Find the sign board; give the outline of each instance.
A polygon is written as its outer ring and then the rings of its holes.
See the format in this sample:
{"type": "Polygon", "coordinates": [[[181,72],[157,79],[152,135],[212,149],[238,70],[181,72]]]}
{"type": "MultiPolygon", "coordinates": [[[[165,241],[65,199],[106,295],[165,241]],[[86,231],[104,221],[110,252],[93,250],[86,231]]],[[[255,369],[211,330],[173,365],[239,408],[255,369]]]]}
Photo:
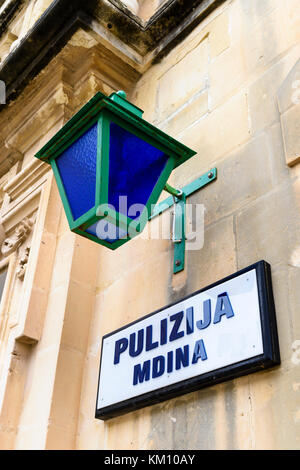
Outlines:
{"type": "Polygon", "coordinates": [[[274,305],[271,282],[270,266],[266,262],[262,261],[193,294],[182,300],[157,311],[103,337],[96,412],[96,417],[103,420],[186,393],[217,383],[279,364],[280,360],[274,305]]]}

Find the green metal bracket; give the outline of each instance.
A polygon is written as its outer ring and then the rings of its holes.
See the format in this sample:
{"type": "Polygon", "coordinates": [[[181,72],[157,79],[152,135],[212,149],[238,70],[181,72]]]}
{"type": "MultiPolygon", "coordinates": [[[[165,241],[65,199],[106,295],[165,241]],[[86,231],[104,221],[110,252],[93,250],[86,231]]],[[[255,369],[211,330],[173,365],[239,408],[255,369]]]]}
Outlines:
{"type": "Polygon", "coordinates": [[[174,209],[173,239],[174,247],[174,265],[173,270],[174,274],[175,274],[183,270],[185,265],[185,239],[186,241],[185,232],[185,215],[186,197],[184,192],[181,197],[175,202],[174,209]]]}
{"type": "Polygon", "coordinates": [[[172,195],[160,203],[156,205],[149,220],[153,219],[174,205],[173,241],[174,245],[174,267],[173,272],[175,274],[184,270],[185,262],[185,243],[186,239],[185,232],[185,214],[186,198],[195,192],[216,180],[217,176],[217,169],[215,167],[180,190],[174,188],[167,183],[164,189],[172,195]]]}

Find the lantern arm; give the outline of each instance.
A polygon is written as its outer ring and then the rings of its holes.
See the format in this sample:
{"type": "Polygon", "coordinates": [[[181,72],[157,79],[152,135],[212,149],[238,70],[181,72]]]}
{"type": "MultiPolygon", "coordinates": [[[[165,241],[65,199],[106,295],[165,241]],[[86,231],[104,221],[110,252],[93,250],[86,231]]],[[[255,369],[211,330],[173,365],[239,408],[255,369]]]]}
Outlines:
{"type": "Polygon", "coordinates": [[[185,230],[185,217],[186,195],[182,190],[176,189],[167,183],[163,189],[172,196],[174,208],[173,216],[173,220],[172,241],[174,244],[174,274],[183,270],[185,263],[185,243],[186,239],[185,230]]]}
{"type": "MultiPolygon", "coordinates": [[[[213,168],[198,178],[182,188],[181,190],[177,190],[173,188],[167,183],[165,186],[165,191],[167,187],[173,191],[179,191],[187,197],[211,183],[217,179],[217,169],[213,168]]],[[[174,203],[173,196],[180,198],[178,193],[172,195],[156,205],[153,209],[151,214],[148,220],[151,220],[160,215],[165,211],[172,207],[174,203]]]]}

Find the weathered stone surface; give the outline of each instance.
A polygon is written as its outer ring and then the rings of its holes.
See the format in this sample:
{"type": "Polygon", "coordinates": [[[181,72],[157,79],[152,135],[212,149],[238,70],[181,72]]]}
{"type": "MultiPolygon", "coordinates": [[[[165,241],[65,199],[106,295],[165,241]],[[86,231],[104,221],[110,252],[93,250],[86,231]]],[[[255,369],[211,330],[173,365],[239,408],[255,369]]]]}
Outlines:
{"type": "Polygon", "coordinates": [[[282,133],[281,126],[279,121],[272,126],[267,129],[265,133],[270,153],[270,159],[271,169],[273,184],[275,186],[282,184],[284,179],[290,179],[291,175],[291,171],[286,164],[284,145],[282,137],[282,133]]]}
{"type": "Polygon", "coordinates": [[[289,72],[287,76],[284,77],[283,83],[281,83],[277,93],[278,97],[278,101],[279,109],[280,113],[283,114],[295,105],[299,104],[300,98],[300,60],[297,60],[293,67],[289,72]]]}
{"type": "Polygon", "coordinates": [[[234,231],[233,218],[229,217],[214,224],[209,225],[205,230],[204,235],[204,245],[202,249],[198,251],[191,251],[187,252],[187,259],[188,279],[186,289],[186,295],[211,284],[235,272],[236,268],[235,236],[234,231]]]}
{"type": "MultiPolygon", "coordinates": [[[[20,97],[0,112],[1,146],[0,191],[3,240],[9,238],[24,218],[37,214],[35,227],[26,240],[30,249],[27,271],[23,283],[16,276],[16,266],[27,245],[7,258],[1,254],[0,270],[8,268],[7,281],[0,308],[0,447],[12,449],[184,449],[299,449],[300,335],[299,307],[300,257],[300,169],[298,162],[299,109],[298,93],[300,10],[298,0],[234,0],[223,4],[200,23],[161,60],[150,66],[151,54],[144,60],[126,44],[111,43],[112,32],[105,28],[93,32],[94,24],[70,37],[70,41],[28,86],[20,97]],[[261,259],[268,261],[271,267],[282,364],[274,369],[253,374],[195,392],[104,422],[94,419],[102,336],[243,268],[261,259]],[[198,152],[196,156],[174,171],[169,183],[179,188],[217,166],[218,179],[187,199],[207,210],[187,217],[188,233],[195,228],[196,217],[200,247],[187,251],[185,271],[173,276],[173,245],[169,238],[171,223],[168,211],[150,222],[144,233],[114,253],[71,233],[49,168],[33,164],[34,153],[97,91],[108,93],[125,88],[128,98],[145,111],[145,118],[198,152]],[[165,238],[147,239],[147,232],[156,235],[161,224],[165,238]],[[101,35],[101,45],[95,45],[101,35]]],[[[11,39],[20,38],[50,2],[41,0],[23,16],[10,23],[11,39]]]]}
{"type": "Polygon", "coordinates": [[[250,380],[251,402],[253,408],[254,430],[254,442],[255,448],[259,450],[266,449],[276,449],[280,450],[297,449],[299,446],[299,421],[297,413],[299,409],[299,392],[297,386],[300,380],[299,370],[299,366],[288,371],[288,368],[284,373],[279,369],[261,373],[252,376],[250,380]],[[277,433],[270,433],[269,429],[278,429],[277,433]]]}
{"type": "Polygon", "coordinates": [[[247,76],[245,64],[244,53],[240,43],[236,43],[226,50],[218,57],[211,61],[209,68],[209,83],[211,99],[211,108],[214,108],[226,99],[235,94],[237,89],[241,87],[247,76]]]}
{"type": "Polygon", "coordinates": [[[210,24],[208,28],[209,30],[209,35],[210,55],[213,59],[225,51],[230,46],[231,42],[230,34],[229,15],[227,10],[216,17],[210,24]]]}
{"type": "Polygon", "coordinates": [[[220,160],[239,146],[244,144],[248,141],[250,134],[248,116],[247,98],[246,94],[242,93],[236,95],[214,110],[204,118],[184,130],[176,136],[179,140],[199,153],[187,162],[179,169],[174,172],[175,178],[179,178],[183,181],[189,181],[206,172],[220,160]]]}
{"type": "Polygon", "coordinates": [[[299,51],[293,51],[271,67],[252,84],[249,89],[249,111],[251,122],[251,133],[256,134],[274,123],[279,121],[279,114],[277,98],[277,94],[278,90],[286,76],[292,64],[299,53],[299,51]]]}

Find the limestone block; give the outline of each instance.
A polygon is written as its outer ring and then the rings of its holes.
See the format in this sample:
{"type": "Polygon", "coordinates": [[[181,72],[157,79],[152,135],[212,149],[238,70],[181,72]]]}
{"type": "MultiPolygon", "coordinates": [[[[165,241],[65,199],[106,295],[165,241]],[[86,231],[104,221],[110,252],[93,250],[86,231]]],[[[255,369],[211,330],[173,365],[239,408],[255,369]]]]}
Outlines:
{"type": "Polygon", "coordinates": [[[262,0],[239,0],[240,6],[244,14],[246,14],[253,17],[266,17],[270,14],[280,6],[281,0],[267,0],[263,2],[260,1],[262,0]]]}
{"type": "Polygon", "coordinates": [[[58,241],[55,259],[53,267],[52,289],[57,287],[61,284],[65,284],[69,281],[72,257],[73,255],[75,238],[76,238],[74,234],[68,230],[58,241]]]}
{"type": "Polygon", "coordinates": [[[135,450],[139,450],[143,449],[143,446],[147,445],[147,437],[150,429],[149,422],[145,417],[150,411],[140,410],[139,411],[133,412],[110,421],[106,425],[107,441],[106,448],[112,450],[118,448],[121,450],[126,450],[130,449],[135,450]]]}
{"type": "Polygon", "coordinates": [[[132,95],[131,99],[135,105],[143,109],[144,113],[143,118],[147,120],[152,123],[156,118],[157,92],[158,94],[158,79],[156,71],[157,66],[153,66],[148,72],[146,72],[138,83],[132,95]]]}
{"type": "Polygon", "coordinates": [[[179,62],[175,64],[168,70],[164,74],[160,79],[158,96],[159,118],[160,121],[170,115],[196,93],[206,88],[207,84],[208,44],[207,39],[199,43],[197,47],[185,55],[179,62]]]}
{"type": "MultiPolygon", "coordinates": [[[[81,450],[103,450],[105,445],[105,425],[100,421],[95,419],[89,420],[86,422],[82,416],[79,417],[80,423],[78,427],[78,431],[76,443],[76,450],[80,451],[81,450]]],[[[93,413],[94,411],[94,404],[93,406],[93,413]]]]}
{"type": "Polygon", "coordinates": [[[202,249],[197,251],[187,251],[187,265],[188,275],[187,285],[185,289],[187,294],[194,292],[199,289],[207,286],[235,272],[236,268],[235,237],[234,233],[233,218],[228,217],[216,223],[210,225],[205,228],[204,239],[204,245],[202,249]]]}
{"type": "MultiPolygon", "coordinates": [[[[124,276],[124,272],[130,271],[138,266],[151,262],[156,258],[172,250],[170,240],[171,226],[170,213],[166,211],[165,213],[147,223],[146,227],[143,233],[115,251],[100,247],[100,266],[97,283],[98,290],[103,290],[119,280],[124,276]],[[134,260],[131,254],[134,253],[134,260]],[[109,265],[109,269],[104,268],[109,265]]],[[[168,197],[166,192],[163,197],[168,197]]]]}
{"type": "Polygon", "coordinates": [[[294,307],[291,301],[290,295],[291,295],[292,282],[290,282],[290,268],[286,265],[271,265],[272,281],[277,323],[281,361],[281,368],[283,371],[296,366],[291,363],[292,351],[292,345],[295,333],[293,318],[294,307]]]}
{"type": "Polygon", "coordinates": [[[83,355],[77,351],[63,347],[61,347],[59,355],[56,373],[55,384],[52,401],[51,411],[48,428],[46,445],[46,449],[75,449],[77,420],[78,414],[78,405],[80,401],[80,387],[82,379],[82,373],[84,361],[83,355]]]}
{"type": "Polygon", "coordinates": [[[139,3],[142,3],[138,0],[123,0],[122,3],[125,4],[126,7],[136,15],[137,15],[139,8],[139,3]]]}
{"type": "Polygon", "coordinates": [[[257,450],[264,449],[272,449],[283,450],[298,449],[300,444],[299,431],[299,421],[297,413],[299,409],[299,391],[296,385],[300,383],[300,367],[283,371],[279,368],[275,370],[251,375],[250,379],[251,401],[253,409],[253,417],[255,437],[255,447],[257,450]],[[276,429],[276,432],[270,434],[270,429],[276,429]]]}
{"type": "Polygon", "coordinates": [[[102,421],[95,419],[95,411],[98,383],[98,374],[100,361],[99,358],[99,350],[96,357],[92,354],[87,354],[84,366],[83,375],[81,396],[80,405],[80,413],[77,431],[78,435],[77,440],[77,448],[85,450],[92,449],[102,448],[105,444],[105,438],[104,433],[105,429],[105,425],[102,421]]]}
{"type": "Polygon", "coordinates": [[[30,23],[31,25],[31,27],[44,12],[50,5],[52,2],[52,0],[37,0],[34,5],[34,8],[32,14],[30,23]]]}
{"type": "Polygon", "coordinates": [[[282,129],[285,148],[287,165],[292,166],[300,161],[300,103],[289,110],[281,116],[282,129]]]}
{"type": "Polygon", "coordinates": [[[52,451],[50,450],[58,451],[71,450],[75,450],[75,443],[74,432],[68,432],[64,427],[52,424],[48,432],[47,439],[45,447],[45,450],[52,451]]]}
{"type": "Polygon", "coordinates": [[[76,351],[63,345],[60,349],[56,375],[56,380],[53,399],[53,403],[51,417],[55,424],[63,427],[67,430],[71,430],[75,423],[74,423],[78,409],[78,404],[80,397],[80,389],[78,385],[82,377],[82,368],[84,361],[83,355],[78,351],[76,351]],[[67,394],[68,399],[67,404],[65,399],[67,394]]]}
{"type": "MultiPolygon", "coordinates": [[[[299,363],[293,356],[295,348],[293,350],[293,345],[295,342],[300,340],[300,319],[298,314],[300,305],[300,293],[298,288],[300,280],[300,259],[299,248],[296,248],[292,254],[289,261],[289,265],[287,274],[288,280],[288,291],[290,310],[291,339],[291,343],[289,347],[290,360],[293,365],[298,365],[299,368],[299,363]]],[[[300,355],[296,356],[299,360],[300,355]]],[[[298,344],[298,350],[300,345],[298,344]]]]}
{"type": "Polygon", "coordinates": [[[194,450],[215,449],[216,445],[216,435],[218,424],[216,418],[216,414],[218,395],[218,387],[211,387],[208,389],[204,389],[197,392],[188,394],[151,407],[150,411],[151,425],[151,430],[148,437],[148,445],[150,449],[157,449],[166,450],[171,449],[194,450]]]}
{"type": "Polygon", "coordinates": [[[164,2],[160,0],[139,0],[139,5],[138,16],[145,22],[149,20],[156,12],[164,2]]]}
{"type": "Polygon", "coordinates": [[[20,341],[28,342],[33,344],[40,339],[43,328],[44,312],[46,311],[48,298],[47,293],[38,287],[33,286],[31,290],[31,296],[29,300],[28,307],[28,313],[25,320],[24,325],[22,329],[20,341]]]}
{"type": "Polygon", "coordinates": [[[71,45],[75,47],[83,47],[87,49],[89,49],[97,45],[98,43],[91,35],[82,29],[80,28],[73,35],[67,45],[71,45]]]}
{"type": "Polygon", "coordinates": [[[50,187],[51,188],[47,208],[46,218],[45,216],[43,231],[52,234],[57,235],[57,232],[62,210],[62,206],[60,197],[55,180],[54,181],[54,177],[50,172],[49,176],[49,180],[51,180],[50,187]]]}
{"type": "Polygon", "coordinates": [[[94,290],[92,287],[88,289],[84,284],[71,280],[69,285],[67,302],[64,320],[64,326],[61,340],[65,347],[71,348],[77,351],[84,353],[85,351],[89,333],[90,321],[90,317],[94,303],[94,290]]]}
{"type": "Polygon", "coordinates": [[[290,33],[287,18],[285,3],[275,0],[256,1],[250,2],[247,0],[240,0],[240,7],[241,19],[243,26],[243,40],[245,53],[245,57],[248,71],[252,71],[264,67],[290,47],[293,42],[290,33]]]}
{"type": "Polygon", "coordinates": [[[170,281],[171,273],[173,269],[173,260],[168,252],[144,263],[138,264],[133,263],[127,271],[123,271],[123,275],[109,287],[102,291],[99,289],[97,293],[95,305],[95,316],[94,327],[91,328],[91,343],[100,345],[100,339],[102,335],[115,330],[168,304],[166,284],[170,281]]]}
{"type": "Polygon", "coordinates": [[[26,381],[26,367],[30,350],[30,346],[16,342],[13,349],[10,362],[9,373],[6,384],[6,389],[4,399],[1,407],[0,422],[0,450],[13,450],[17,432],[18,422],[22,407],[24,386],[26,381]]]}
{"type": "Polygon", "coordinates": [[[0,60],[3,62],[7,56],[10,52],[11,46],[13,43],[17,38],[17,36],[10,31],[8,31],[4,38],[1,42],[0,45],[0,60]]]}
{"type": "Polygon", "coordinates": [[[299,2],[296,0],[289,0],[289,1],[285,3],[284,7],[286,8],[288,17],[288,25],[290,32],[290,33],[294,39],[294,40],[298,42],[300,37],[300,13],[299,2]]]}
{"type": "Polygon", "coordinates": [[[288,66],[285,59],[276,64],[270,68],[251,85],[249,89],[249,110],[251,122],[251,131],[254,135],[279,120],[279,114],[277,102],[277,91],[286,75],[286,70],[288,66]]]}
{"type": "Polygon", "coordinates": [[[294,216],[299,213],[300,203],[300,190],[299,179],[292,184],[286,180],[278,189],[260,198],[251,206],[238,214],[236,225],[237,247],[238,267],[242,268],[263,258],[271,264],[274,295],[282,364],[282,368],[289,369],[292,365],[291,361],[292,353],[292,344],[297,338],[298,313],[297,315],[298,290],[294,287],[299,273],[297,252],[300,242],[299,219],[294,216]]]}
{"type": "Polygon", "coordinates": [[[253,438],[251,424],[252,414],[251,403],[249,393],[249,376],[244,376],[219,385],[220,389],[219,393],[223,410],[222,414],[219,413],[220,427],[218,425],[218,439],[222,445],[221,449],[234,450],[248,450],[253,448],[253,438]]]}
{"type": "Polygon", "coordinates": [[[271,160],[271,168],[273,184],[275,186],[282,184],[283,180],[287,178],[288,180],[290,177],[290,171],[286,164],[284,145],[282,137],[281,125],[279,121],[272,126],[266,130],[265,134],[267,139],[271,160]]]}

